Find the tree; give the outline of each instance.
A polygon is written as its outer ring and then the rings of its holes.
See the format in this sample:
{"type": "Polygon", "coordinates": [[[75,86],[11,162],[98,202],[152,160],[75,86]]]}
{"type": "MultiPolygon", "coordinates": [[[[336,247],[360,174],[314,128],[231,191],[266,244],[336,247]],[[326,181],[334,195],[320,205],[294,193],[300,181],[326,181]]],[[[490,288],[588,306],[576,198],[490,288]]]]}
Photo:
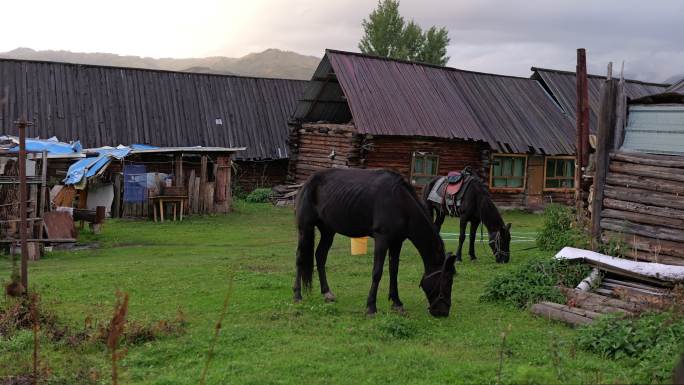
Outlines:
{"type": "Polygon", "coordinates": [[[359,48],[363,53],[399,59],[409,60],[441,65],[445,65],[450,58],[446,55],[446,49],[449,43],[448,31],[445,27],[439,28],[433,26],[424,32],[413,20],[406,23],[399,12],[399,0],[379,0],[377,8],[371,12],[368,18],[362,21],[364,35],[359,44],[359,48]]]}

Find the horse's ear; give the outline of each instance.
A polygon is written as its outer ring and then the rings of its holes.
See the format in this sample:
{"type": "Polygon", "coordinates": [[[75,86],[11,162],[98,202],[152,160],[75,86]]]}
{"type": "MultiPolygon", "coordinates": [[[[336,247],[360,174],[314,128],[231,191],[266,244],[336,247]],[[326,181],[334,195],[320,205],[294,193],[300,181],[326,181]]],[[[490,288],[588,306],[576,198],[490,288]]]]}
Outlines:
{"type": "Polygon", "coordinates": [[[508,232],[510,232],[511,227],[512,223],[508,223],[506,226],[507,233],[508,232]]]}

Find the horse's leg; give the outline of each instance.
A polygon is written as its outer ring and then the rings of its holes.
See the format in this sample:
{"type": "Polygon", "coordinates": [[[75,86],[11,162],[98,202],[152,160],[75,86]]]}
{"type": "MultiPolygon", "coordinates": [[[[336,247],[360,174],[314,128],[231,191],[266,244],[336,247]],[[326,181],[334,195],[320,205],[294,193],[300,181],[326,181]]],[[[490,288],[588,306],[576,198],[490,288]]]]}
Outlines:
{"type": "Polygon", "coordinates": [[[459,227],[460,233],[459,238],[459,242],[455,260],[457,261],[461,261],[462,259],[462,248],[465,241],[466,235],[467,220],[463,217],[462,216],[460,222],[459,227]]]}
{"type": "Polygon", "coordinates": [[[321,293],[324,295],[326,302],[332,302],[336,300],[328,285],[325,267],[329,250],[332,245],[335,233],[329,230],[319,228],[321,233],[321,237],[315,253],[318,274],[320,283],[321,293]]]}
{"type": "Polygon", "coordinates": [[[436,217],[434,222],[438,232],[440,232],[443,224],[445,220],[446,215],[443,211],[439,209],[435,209],[436,213],[436,217]]]}
{"type": "Polygon", "coordinates": [[[393,243],[389,249],[389,271],[390,275],[389,298],[392,302],[392,309],[400,313],[404,312],[403,304],[399,298],[398,289],[398,278],[399,260],[402,242],[396,242],[398,243],[393,243]]]}
{"type": "Polygon", "coordinates": [[[377,312],[376,303],[378,287],[382,276],[385,257],[388,249],[387,241],[380,237],[375,237],[374,262],[372,276],[372,282],[367,301],[367,315],[373,315],[377,312]]]}
{"type": "Polygon", "coordinates": [[[303,226],[299,228],[298,235],[297,260],[297,266],[293,289],[295,302],[301,302],[302,298],[301,290],[302,282],[302,272],[299,265],[303,263],[308,263],[305,261],[311,261],[313,264],[313,254],[315,235],[314,226],[303,226]]]}
{"type": "Polygon", "coordinates": [[[476,260],[475,248],[475,244],[477,235],[477,230],[480,223],[480,221],[478,220],[472,220],[470,226],[470,230],[469,249],[469,253],[471,260],[476,260]]]}

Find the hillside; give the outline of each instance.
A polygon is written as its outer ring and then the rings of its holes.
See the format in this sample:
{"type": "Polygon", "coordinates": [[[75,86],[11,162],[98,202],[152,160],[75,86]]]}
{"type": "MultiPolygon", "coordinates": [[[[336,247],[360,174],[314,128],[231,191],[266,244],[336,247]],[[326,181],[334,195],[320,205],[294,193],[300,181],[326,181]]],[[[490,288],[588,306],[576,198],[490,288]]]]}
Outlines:
{"type": "Polygon", "coordinates": [[[86,53],[66,51],[43,50],[39,51],[28,48],[18,48],[11,51],[0,53],[0,57],[17,59],[54,61],[84,64],[116,66],[192,72],[223,74],[233,74],[247,76],[286,78],[309,80],[319,62],[318,57],[302,55],[294,52],[275,49],[268,49],[259,53],[251,53],[239,58],[222,57],[222,56],[199,58],[156,58],[104,53],[86,53]]]}

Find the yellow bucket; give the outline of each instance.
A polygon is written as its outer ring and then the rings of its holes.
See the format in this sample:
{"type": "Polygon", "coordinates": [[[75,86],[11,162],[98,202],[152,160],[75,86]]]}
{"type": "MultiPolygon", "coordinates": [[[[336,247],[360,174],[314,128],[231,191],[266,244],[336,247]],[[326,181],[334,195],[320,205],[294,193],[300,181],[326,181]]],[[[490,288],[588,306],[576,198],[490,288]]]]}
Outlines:
{"type": "Polygon", "coordinates": [[[363,237],[359,238],[351,238],[351,255],[366,255],[367,251],[368,237],[363,237]]]}

